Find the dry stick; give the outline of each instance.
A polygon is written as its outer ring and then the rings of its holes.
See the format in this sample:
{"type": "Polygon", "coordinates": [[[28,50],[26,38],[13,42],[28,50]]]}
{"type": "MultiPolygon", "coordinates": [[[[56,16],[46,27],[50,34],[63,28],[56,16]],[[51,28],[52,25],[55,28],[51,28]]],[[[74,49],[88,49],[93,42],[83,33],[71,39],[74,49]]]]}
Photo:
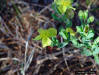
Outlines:
{"type": "Polygon", "coordinates": [[[4,28],[2,20],[2,17],[0,15],[0,29],[2,32],[2,33],[6,34],[5,28],[4,28]]]}
{"type": "MultiPolygon", "coordinates": [[[[12,52],[10,49],[11,48],[9,48],[2,42],[0,42],[4,44],[1,48],[4,47],[8,49],[9,49],[8,52],[8,57],[13,57],[11,56],[12,52]]],[[[1,28],[0,27],[1,32],[5,34],[7,36],[6,32],[1,28]]]]}
{"type": "Polygon", "coordinates": [[[13,60],[20,62],[21,62],[21,60],[17,58],[12,58],[6,57],[8,58],[0,58],[0,62],[1,61],[13,60]]]}
{"type": "MultiPolygon", "coordinates": [[[[59,52],[51,54],[48,54],[44,56],[39,55],[37,58],[37,65],[35,66],[35,70],[33,74],[34,75],[38,73],[41,65],[42,65],[42,63],[49,59],[49,60],[53,60],[54,58],[54,60],[58,58],[55,56],[57,56],[63,53],[62,51],[59,52]]],[[[71,58],[75,55],[72,54],[64,57],[67,61],[70,57],[71,58]]],[[[68,48],[68,49],[63,52],[67,52],[71,49],[73,48],[68,48]]],[[[76,53],[78,53],[78,51],[73,52],[76,53]]],[[[55,71],[55,66],[54,69],[55,71]]],[[[52,71],[51,70],[51,72],[52,72],[52,71]]]]}
{"type": "Polygon", "coordinates": [[[32,43],[35,47],[40,49],[41,51],[43,48],[36,44],[32,42],[32,43]]]}
{"type": "Polygon", "coordinates": [[[37,65],[34,67],[36,68],[33,74],[34,75],[36,75],[38,73],[41,66],[43,62],[45,62],[47,60],[54,60],[58,58],[53,55],[47,55],[49,56],[45,56],[45,58],[40,60],[37,60],[37,65]]]}
{"type": "Polygon", "coordinates": [[[31,3],[31,5],[41,7],[46,7],[44,5],[36,4],[31,3]]]}
{"type": "MultiPolygon", "coordinates": [[[[26,46],[23,44],[26,43],[26,40],[21,37],[19,38],[17,43],[22,46],[26,46]]],[[[41,51],[43,48],[36,44],[32,42],[32,43],[35,47],[40,49],[41,51]]],[[[29,45],[28,44],[28,48],[32,49],[34,47],[29,45]]],[[[16,39],[15,37],[14,39],[16,39]]]]}
{"type": "MultiPolygon", "coordinates": [[[[50,3],[49,5],[42,9],[39,14],[41,14],[48,9],[52,10],[51,11],[53,10],[50,9],[51,5],[50,3]]],[[[48,21],[44,23],[46,24],[49,23],[50,23],[54,26],[52,27],[55,27],[55,24],[51,22],[50,21],[49,19],[43,16],[43,18],[46,18],[44,19],[48,21]]]]}
{"type": "Polygon", "coordinates": [[[18,30],[18,26],[16,26],[16,38],[19,39],[18,30]]]}
{"type": "MultiPolygon", "coordinates": [[[[20,33],[19,32],[20,39],[18,38],[19,41],[23,41],[23,43],[27,43],[26,42],[22,37],[20,33]]],[[[22,28],[22,26],[18,18],[16,16],[16,19],[20,27],[22,28]]],[[[33,44],[34,46],[40,49],[43,49],[41,47],[34,43],[33,44]]],[[[19,44],[20,44],[20,43],[19,42],[19,44]]]]}
{"type": "Polygon", "coordinates": [[[22,19],[21,21],[22,17],[21,19],[22,15],[21,14],[18,18],[17,15],[15,18],[18,24],[18,26],[22,28],[22,21],[21,23],[22,19]]]}
{"type": "MultiPolygon", "coordinates": [[[[68,71],[70,71],[70,68],[69,70],[68,64],[66,58],[64,58],[65,63],[67,67],[68,71]]],[[[63,54],[63,58],[65,55],[64,48],[62,48],[63,54]]]]}
{"type": "Polygon", "coordinates": [[[29,67],[33,58],[34,52],[35,51],[34,48],[33,48],[31,53],[29,57],[28,58],[27,63],[26,61],[25,65],[24,69],[25,67],[25,72],[29,67]]]}
{"type": "Polygon", "coordinates": [[[30,34],[28,36],[27,40],[25,44],[25,53],[24,66],[24,71],[23,75],[25,75],[25,71],[28,69],[33,57],[34,53],[34,47],[29,57],[28,56],[28,60],[26,60],[27,56],[28,48],[29,44],[28,43],[32,35],[32,30],[30,28],[30,34]]]}
{"type": "MultiPolygon", "coordinates": [[[[65,63],[67,67],[68,71],[70,71],[69,66],[68,68],[68,64],[66,58],[64,58],[65,63]]],[[[62,48],[63,53],[63,57],[65,57],[65,50],[66,49],[62,48]]],[[[63,38],[61,38],[61,42],[63,42],[63,38]]]]}
{"type": "MultiPolygon", "coordinates": [[[[48,58],[54,56],[52,57],[57,57],[57,56],[62,54],[63,52],[61,49],[60,52],[52,53],[53,54],[48,54],[44,56],[40,56],[36,59],[41,60],[43,59],[44,60],[47,56],[48,58]]],[[[69,51],[70,49],[74,49],[72,48],[66,48],[65,52],[64,50],[65,53],[69,51]]],[[[77,52],[79,51],[75,52],[73,53],[79,53],[77,52]]],[[[68,58],[70,56],[65,56],[68,58]]],[[[72,57],[72,54],[71,55],[72,57]]]]}
{"type": "Polygon", "coordinates": [[[15,24],[16,28],[16,39],[19,39],[19,31],[18,30],[20,25],[21,27],[21,25],[17,17],[15,17],[16,21],[18,24],[15,24]]]}
{"type": "MultiPolygon", "coordinates": [[[[62,53],[62,52],[57,53],[56,55],[53,54],[46,55],[44,57],[40,56],[37,58],[37,65],[39,65],[39,68],[37,68],[37,66],[36,66],[36,70],[35,70],[33,75],[37,74],[39,72],[39,69],[42,64],[42,63],[49,59],[49,60],[53,60],[54,59],[54,60],[58,58],[55,56],[62,53]],[[40,59],[38,59],[39,57],[40,59]],[[41,57],[41,58],[40,58],[41,57]],[[42,59],[41,58],[42,58],[42,59]]],[[[73,57],[74,55],[73,54],[66,56],[62,58],[66,59],[67,60],[73,57]]],[[[58,66],[58,64],[56,66],[54,66],[53,70],[55,70],[55,68],[58,66]]],[[[49,72],[51,74],[54,71],[50,70],[50,72],[49,72]]],[[[74,53],[76,53],[75,51],[74,53]]],[[[77,52],[78,53],[78,52],[77,52]]],[[[47,74],[46,75],[47,75],[47,74]]]]}
{"type": "MultiPolygon", "coordinates": [[[[53,26],[54,28],[55,26],[55,24],[51,22],[50,22],[48,18],[44,16],[40,16],[42,15],[39,13],[34,14],[36,15],[31,14],[32,18],[33,17],[40,22],[45,22],[45,24],[51,23],[53,26]],[[43,20],[39,18],[41,18],[45,19],[43,20]]],[[[45,11],[45,7],[44,10],[42,9],[43,10],[42,13],[45,11]]],[[[48,5],[48,7],[49,7],[49,6],[48,5]]],[[[46,9],[47,9],[47,8],[46,7],[46,9]]]]}
{"type": "Polygon", "coordinates": [[[9,49],[7,46],[0,41],[0,49],[3,49],[1,48],[5,49],[9,49]]]}
{"type": "MultiPolygon", "coordinates": [[[[24,40],[24,44],[26,41],[22,38],[22,37],[21,33],[17,31],[17,35],[20,37],[16,39],[20,40],[18,41],[23,41],[24,40]]],[[[16,16],[16,20],[18,24],[18,25],[16,26],[21,27],[22,31],[23,29],[21,24],[23,23],[21,23],[19,18],[17,17],[16,16]]]]}
{"type": "Polygon", "coordinates": [[[51,68],[49,72],[44,75],[51,75],[57,68],[63,61],[64,60],[60,60],[57,64],[55,64],[53,68],[51,68]]]}
{"type": "Polygon", "coordinates": [[[2,18],[1,21],[2,25],[6,26],[5,27],[12,36],[14,36],[14,35],[10,30],[2,18]]]}
{"type": "MultiPolygon", "coordinates": [[[[60,60],[62,62],[57,63],[54,67],[55,68],[50,69],[50,71],[46,74],[44,75],[51,75],[49,74],[53,73],[53,71],[55,71],[58,65],[62,63],[64,61],[60,60]]],[[[67,60],[73,57],[74,55],[73,54],[68,56],[63,57],[63,60],[65,58],[67,60]]],[[[76,53],[75,51],[74,53],[76,53]]],[[[74,66],[75,66],[75,65],[74,64],[74,66]]],[[[67,69],[68,71],[68,68],[67,69]]]]}
{"type": "Polygon", "coordinates": [[[40,14],[46,10],[50,7],[51,7],[51,4],[49,4],[49,5],[45,7],[45,8],[41,10],[39,14],[40,14]]]}
{"type": "MultiPolygon", "coordinates": [[[[21,43],[20,41],[19,44],[20,45],[24,46],[24,44],[26,41],[22,38],[17,40],[22,41],[24,42],[21,43]]],[[[32,42],[32,43],[35,47],[40,49],[41,51],[43,48],[36,44],[32,42]]],[[[29,45],[28,47],[30,48],[34,48],[33,47],[29,45]]]]}
{"type": "Polygon", "coordinates": [[[38,64],[35,66],[35,70],[33,74],[33,75],[37,75],[37,74],[39,71],[42,64],[38,64]]]}
{"type": "Polygon", "coordinates": [[[27,61],[26,61],[28,49],[28,41],[30,40],[27,40],[25,44],[25,52],[24,63],[24,71],[23,75],[25,75],[26,67],[25,68],[27,61]]]}
{"type": "MultiPolygon", "coordinates": [[[[41,17],[44,19],[45,23],[44,25],[46,26],[46,24],[51,23],[53,27],[56,27],[55,24],[50,21],[48,17],[42,16],[41,15],[37,18],[39,19],[41,17]]],[[[45,26],[45,28],[46,28],[46,27],[45,26]]]]}
{"type": "Polygon", "coordinates": [[[90,59],[94,65],[93,65],[96,69],[97,73],[99,73],[99,68],[98,70],[97,65],[95,61],[91,58],[90,59]]]}
{"type": "Polygon", "coordinates": [[[50,60],[55,59],[53,60],[57,59],[57,57],[53,55],[49,54],[51,55],[46,55],[43,59],[39,60],[37,60],[37,64],[40,64],[47,60],[50,60]]]}

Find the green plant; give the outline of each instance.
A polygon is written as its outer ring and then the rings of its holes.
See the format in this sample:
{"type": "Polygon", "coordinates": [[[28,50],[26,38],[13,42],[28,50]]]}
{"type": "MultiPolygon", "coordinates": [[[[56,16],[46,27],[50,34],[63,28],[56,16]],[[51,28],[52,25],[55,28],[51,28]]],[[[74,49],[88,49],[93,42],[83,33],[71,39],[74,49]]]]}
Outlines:
{"type": "Polygon", "coordinates": [[[62,48],[69,44],[70,40],[70,35],[75,36],[76,33],[71,29],[73,28],[67,28],[65,29],[61,29],[61,31],[59,32],[60,36],[63,38],[62,45],[64,45],[60,48],[62,48]]]}
{"type": "Polygon", "coordinates": [[[56,8],[60,14],[63,14],[67,11],[65,10],[72,8],[70,9],[74,9],[72,6],[72,0],[54,0],[54,5],[55,3],[56,8]]]}
{"type": "Polygon", "coordinates": [[[75,36],[76,33],[71,29],[73,28],[65,28],[67,29],[63,29],[58,33],[61,35],[65,41],[69,42],[70,38],[70,35],[75,36]]]}
{"type": "Polygon", "coordinates": [[[67,46],[70,40],[70,34],[73,36],[75,36],[75,32],[71,29],[73,28],[68,28],[64,29],[62,28],[59,33],[60,37],[59,35],[60,39],[56,38],[58,37],[52,37],[51,40],[52,41],[50,46],[55,47],[55,46],[59,48],[62,48],[66,46],[66,44],[67,46]],[[61,39],[63,36],[63,40],[61,39]]]}
{"type": "Polygon", "coordinates": [[[53,4],[52,5],[52,9],[54,10],[54,14],[53,12],[52,17],[56,20],[60,22],[63,22],[69,27],[73,26],[72,25],[72,23],[70,19],[72,19],[74,15],[74,10],[73,12],[74,8],[72,6],[73,1],[71,0],[54,0],[53,4]]]}
{"type": "Polygon", "coordinates": [[[94,21],[94,17],[92,16],[91,15],[88,19],[88,10],[82,11],[81,9],[78,13],[78,15],[81,21],[81,25],[85,25],[93,22],[94,21]]]}
{"type": "Polygon", "coordinates": [[[54,37],[57,35],[57,30],[53,28],[48,28],[50,29],[39,29],[38,31],[40,35],[37,36],[37,38],[36,36],[34,40],[42,40],[42,43],[43,47],[50,46],[51,44],[51,39],[49,38],[54,37]]]}
{"type": "Polygon", "coordinates": [[[60,42],[56,37],[52,37],[52,41],[51,46],[53,47],[57,46],[55,47],[62,48],[64,47],[69,43],[65,42],[60,42]]]}
{"type": "Polygon", "coordinates": [[[60,37],[63,37],[65,43],[66,42],[68,45],[70,41],[71,43],[72,41],[73,46],[77,48],[81,49],[81,54],[88,56],[94,56],[94,58],[97,64],[99,64],[99,37],[97,37],[94,41],[94,31],[90,28],[89,24],[93,22],[94,21],[94,17],[92,16],[91,15],[88,19],[88,11],[87,10],[85,11],[80,10],[78,16],[79,14],[79,17],[81,21],[81,25],[80,26],[76,26],[76,30],[78,31],[75,32],[71,29],[73,28],[68,27],[70,28],[63,29],[58,33],[62,36],[60,37]]]}
{"type": "Polygon", "coordinates": [[[92,23],[94,21],[94,17],[92,16],[88,18],[88,11],[79,11],[79,14],[78,14],[81,21],[81,26],[76,26],[77,31],[77,35],[78,34],[80,35],[78,37],[72,36],[71,37],[71,41],[75,47],[76,47],[84,50],[81,50],[81,53],[87,56],[94,56],[94,58],[97,64],[99,64],[99,37],[97,37],[94,41],[94,31],[89,27],[89,23],[92,23]]]}
{"type": "Polygon", "coordinates": [[[38,31],[40,35],[39,35],[33,40],[42,40],[42,43],[43,47],[50,46],[52,47],[57,46],[58,48],[62,48],[69,44],[71,41],[71,44],[75,47],[80,49],[81,50],[81,54],[88,56],[94,56],[94,59],[98,65],[99,63],[99,38],[98,36],[95,40],[94,34],[95,36],[94,30],[90,28],[90,22],[91,24],[94,20],[94,17],[92,16],[89,17],[88,12],[88,10],[82,11],[81,9],[78,13],[79,18],[81,22],[81,25],[80,26],[76,26],[76,32],[71,28],[72,22],[66,15],[66,12],[69,12],[69,10],[73,9],[72,4],[71,6],[72,2],[68,2],[68,1],[72,1],[70,0],[54,0],[54,2],[52,6],[53,6],[53,9],[55,9],[55,13],[53,14],[52,14],[54,19],[61,20],[59,21],[63,21],[65,22],[67,26],[66,25],[66,29],[62,28],[61,29],[59,33],[59,34],[61,41],[57,38],[57,30],[53,28],[45,29],[39,29],[38,31]],[[67,5],[66,3],[67,2],[67,5]]]}

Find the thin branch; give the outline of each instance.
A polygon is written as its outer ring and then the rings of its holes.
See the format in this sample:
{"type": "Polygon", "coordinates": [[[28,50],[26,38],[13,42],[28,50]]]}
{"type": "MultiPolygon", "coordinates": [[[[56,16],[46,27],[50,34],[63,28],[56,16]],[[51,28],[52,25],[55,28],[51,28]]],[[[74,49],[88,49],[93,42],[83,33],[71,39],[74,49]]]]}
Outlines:
{"type": "Polygon", "coordinates": [[[12,60],[16,61],[21,62],[21,60],[17,58],[12,58],[6,57],[8,58],[0,58],[0,61],[5,61],[12,60]]]}

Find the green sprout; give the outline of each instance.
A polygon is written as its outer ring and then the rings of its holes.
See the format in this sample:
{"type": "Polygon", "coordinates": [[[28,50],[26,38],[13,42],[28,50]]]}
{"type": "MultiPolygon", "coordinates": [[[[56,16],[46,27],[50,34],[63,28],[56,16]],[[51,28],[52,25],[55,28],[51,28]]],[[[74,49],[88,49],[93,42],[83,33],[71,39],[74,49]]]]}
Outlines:
{"type": "Polygon", "coordinates": [[[51,39],[49,38],[56,36],[57,34],[57,30],[53,28],[49,28],[48,30],[46,29],[40,29],[38,30],[39,34],[37,37],[36,36],[34,40],[42,40],[42,43],[43,47],[50,46],[51,44],[51,39]]]}
{"type": "Polygon", "coordinates": [[[64,14],[67,10],[68,9],[74,9],[72,6],[72,0],[54,0],[54,4],[56,4],[57,8],[60,13],[60,14],[64,14]]]}
{"type": "Polygon", "coordinates": [[[71,0],[54,0],[54,2],[52,4],[52,8],[54,11],[52,14],[53,19],[54,19],[60,22],[63,22],[67,25],[65,26],[71,27],[72,25],[70,18],[71,20],[74,16],[74,12],[75,8],[72,7],[72,5],[73,1],[71,0]]]}
{"type": "Polygon", "coordinates": [[[76,31],[76,33],[80,35],[77,37],[75,36],[71,37],[71,41],[74,46],[81,49],[81,54],[88,56],[94,56],[94,59],[98,65],[99,63],[99,37],[97,37],[94,41],[94,31],[90,28],[89,23],[92,23],[94,21],[94,17],[92,16],[91,15],[88,19],[88,10],[84,11],[80,10],[78,14],[79,17],[81,21],[81,26],[76,26],[77,33],[76,31]]]}

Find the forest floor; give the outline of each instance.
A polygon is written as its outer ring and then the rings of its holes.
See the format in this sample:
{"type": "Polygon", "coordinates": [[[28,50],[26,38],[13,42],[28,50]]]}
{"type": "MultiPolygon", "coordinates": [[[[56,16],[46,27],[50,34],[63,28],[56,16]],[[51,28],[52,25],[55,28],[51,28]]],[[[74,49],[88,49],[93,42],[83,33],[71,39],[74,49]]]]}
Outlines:
{"type": "MultiPolygon", "coordinates": [[[[59,48],[55,47],[56,48],[49,47],[43,48],[41,42],[42,41],[36,41],[32,40],[38,35],[38,29],[41,28],[47,29],[48,28],[53,27],[59,30],[60,25],[64,25],[64,24],[53,19],[51,15],[53,12],[51,5],[52,2],[49,0],[48,3],[45,1],[40,1],[36,3],[32,2],[29,0],[20,1],[16,0],[17,1],[12,2],[9,0],[8,1],[5,5],[7,7],[3,7],[1,4],[0,7],[3,10],[0,10],[0,75],[86,75],[99,75],[99,65],[96,64],[93,58],[93,56],[85,56],[81,54],[79,49],[71,45],[73,44],[70,44],[63,48],[59,48]],[[16,9],[17,7],[17,11],[16,9]]],[[[92,7],[89,10],[89,14],[94,16],[95,18],[95,22],[91,24],[91,28],[93,28],[95,32],[95,37],[99,36],[99,1],[97,0],[96,4],[95,2],[94,2],[92,7]]],[[[79,3],[79,7],[75,10],[75,14],[73,20],[72,19],[73,24],[72,28],[75,30],[76,25],[80,25],[77,14],[79,9],[86,10],[87,8],[87,4],[86,6],[85,0],[79,0],[81,1],[75,0],[75,5],[78,1],[79,3]]]]}

